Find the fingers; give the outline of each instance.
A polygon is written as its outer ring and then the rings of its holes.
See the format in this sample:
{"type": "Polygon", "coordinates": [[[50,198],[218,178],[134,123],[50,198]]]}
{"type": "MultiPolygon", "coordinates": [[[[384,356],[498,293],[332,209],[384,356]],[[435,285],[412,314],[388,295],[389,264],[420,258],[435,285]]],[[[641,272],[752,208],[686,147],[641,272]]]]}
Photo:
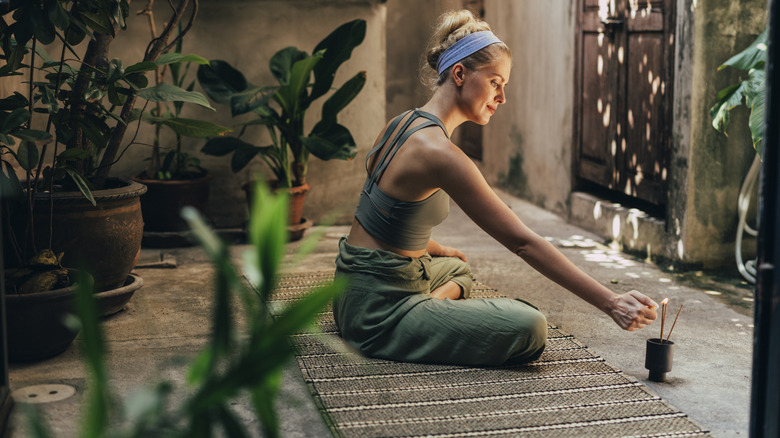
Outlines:
{"type": "Polygon", "coordinates": [[[632,290],[627,293],[635,298],[639,302],[646,306],[654,308],[658,308],[659,306],[655,301],[640,292],[635,290],[632,290]]]}

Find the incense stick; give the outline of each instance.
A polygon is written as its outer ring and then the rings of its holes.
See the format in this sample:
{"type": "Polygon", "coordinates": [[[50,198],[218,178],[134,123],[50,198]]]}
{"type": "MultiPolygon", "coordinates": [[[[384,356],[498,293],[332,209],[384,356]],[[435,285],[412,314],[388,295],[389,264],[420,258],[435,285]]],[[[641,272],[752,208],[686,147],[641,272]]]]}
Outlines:
{"type": "Polygon", "coordinates": [[[672,332],[676,324],[677,318],[678,318],[683,306],[682,304],[681,304],[669,333],[666,340],[666,343],[668,343],[672,332]]]}
{"type": "Polygon", "coordinates": [[[663,300],[661,304],[662,306],[662,314],[661,329],[661,333],[659,338],[659,342],[662,343],[664,342],[663,339],[664,326],[665,322],[666,310],[668,302],[668,297],[663,300]]]}

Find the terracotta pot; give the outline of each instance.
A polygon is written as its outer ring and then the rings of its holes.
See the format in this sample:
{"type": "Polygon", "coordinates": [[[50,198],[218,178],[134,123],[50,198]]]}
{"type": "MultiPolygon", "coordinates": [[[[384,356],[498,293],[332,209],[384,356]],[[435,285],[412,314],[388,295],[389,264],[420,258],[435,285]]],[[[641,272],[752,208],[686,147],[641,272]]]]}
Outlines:
{"type": "Polygon", "coordinates": [[[73,313],[74,300],[78,285],[74,283],[69,287],[43,292],[20,295],[5,295],[8,357],[10,362],[25,362],[38,360],[58,355],[67,349],[76,337],[78,333],[65,325],[63,321],[66,315],[73,313]]]}
{"type": "MultiPolygon", "coordinates": [[[[301,239],[306,230],[313,225],[312,221],[302,217],[302,211],[306,195],[311,186],[307,183],[303,185],[290,188],[276,188],[277,182],[274,180],[267,183],[274,192],[285,191],[289,194],[289,210],[288,223],[289,241],[296,241],[301,239]]],[[[250,212],[254,197],[254,183],[248,183],[241,186],[245,192],[250,212]]]]}
{"type": "Polygon", "coordinates": [[[189,230],[188,224],[181,216],[181,209],[186,206],[192,206],[205,215],[208,204],[211,176],[207,174],[197,179],[185,180],[152,180],[135,177],[131,179],[146,186],[147,192],[140,199],[145,231],[156,232],[172,232],[189,230]]]}
{"type": "MultiPolygon", "coordinates": [[[[107,183],[107,189],[92,191],[97,206],[93,206],[78,192],[53,193],[52,197],[53,201],[53,235],[51,249],[56,253],[64,252],[62,265],[86,269],[94,278],[96,290],[101,291],[115,288],[124,284],[140,249],[143,232],[143,222],[139,197],[146,191],[146,187],[139,183],[124,179],[112,178],[107,183]]],[[[37,193],[34,212],[36,247],[47,248],[49,239],[49,193],[37,193]]]]}
{"type": "MultiPolygon", "coordinates": [[[[285,191],[289,194],[290,199],[288,224],[292,226],[297,226],[302,223],[302,211],[306,194],[310,190],[310,186],[307,182],[303,185],[290,188],[276,188],[276,181],[269,181],[269,185],[274,192],[285,191]]],[[[242,188],[245,192],[250,209],[253,202],[254,183],[247,183],[242,186],[242,188]]]]}

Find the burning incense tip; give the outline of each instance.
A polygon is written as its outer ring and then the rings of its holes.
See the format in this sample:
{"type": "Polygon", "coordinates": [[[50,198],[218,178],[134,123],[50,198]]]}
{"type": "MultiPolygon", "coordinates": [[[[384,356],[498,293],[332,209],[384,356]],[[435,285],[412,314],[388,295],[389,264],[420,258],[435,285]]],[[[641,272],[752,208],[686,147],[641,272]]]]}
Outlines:
{"type": "Polygon", "coordinates": [[[668,304],[669,300],[668,296],[666,299],[665,297],[662,301],[662,305],[664,305],[668,304]]]}

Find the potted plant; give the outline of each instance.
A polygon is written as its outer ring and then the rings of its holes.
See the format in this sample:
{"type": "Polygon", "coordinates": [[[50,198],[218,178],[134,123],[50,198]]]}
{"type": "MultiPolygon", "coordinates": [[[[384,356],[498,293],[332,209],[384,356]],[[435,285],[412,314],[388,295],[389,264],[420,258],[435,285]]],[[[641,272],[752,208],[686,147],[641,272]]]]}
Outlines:
{"type": "Polygon", "coordinates": [[[729,67],[748,72],[747,77],[719,91],[717,95],[717,102],[711,109],[712,127],[725,134],[730,120],[730,111],[737,106],[745,105],[750,111],[749,124],[753,146],[756,152],[753,162],[742,184],[738,197],[738,223],[735,246],[735,256],[739,272],[749,283],[755,283],[756,271],[755,260],[743,261],[742,246],[743,232],[757,237],[758,231],[747,224],[747,217],[751,196],[754,191],[760,168],[763,133],[766,74],[765,68],[767,48],[767,30],[766,27],[751,45],[719,66],[718,72],[729,67]]]}
{"type": "MultiPolygon", "coordinates": [[[[165,102],[157,101],[151,111],[136,110],[135,117],[154,126],[154,136],[148,168],[133,179],[147,186],[147,192],[140,198],[144,223],[145,245],[167,242],[163,237],[154,240],[151,236],[165,236],[172,232],[177,233],[187,229],[187,224],[179,215],[183,206],[193,206],[204,214],[207,206],[211,176],[200,165],[200,160],[182,149],[183,137],[204,138],[221,135],[231,130],[207,121],[181,117],[184,101],[165,102]],[[162,152],[161,143],[164,127],[173,134],[173,146],[162,152]]],[[[191,102],[214,111],[205,96],[194,91],[195,79],[189,80],[188,75],[192,64],[208,64],[207,60],[196,54],[183,55],[182,50],[182,38],[178,38],[174,49],[158,57],[157,64],[163,66],[156,71],[155,81],[158,86],[165,83],[166,74],[170,72],[170,84],[191,94],[191,102]]],[[[140,13],[148,16],[152,34],[156,37],[152,9],[148,7],[140,13]]],[[[183,31],[180,24],[179,35],[183,31]]],[[[183,240],[174,239],[177,243],[183,240]]]]}
{"type": "MultiPolygon", "coordinates": [[[[0,45],[7,63],[0,68],[0,79],[21,76],[26,92],[0,97],[0,191],[2,195],[5,266],[22,271],[29,269],[42,254],[53,259],[53,268],[85,267],[92,273],[96,288],[102,293],[104,314],[117,310],[143,282],[129,273],[139,252],[143,224],[138,197],[146,190],[144,186],[135,182],[107,177],[111,167],[121,156],[120,149],[138,96],[154,101],[187,99],[186,90],[170,90],[165,94],[157,87],[149,87],[145,74],[158,68],[156,61],[166,48],[175,27],[190,9],[189,25],[194,18],[197,0],[179,0],[174,14],[159,37],[149,45],[142,61],[125,67],[120,59],[107,59],[109,45],[124,26],[130,8],[125,0],[35,1],[11,3],[12,23],[4,21],[0,31],[0,45]],[[56,39],[60,43],[58,56],[52,58],[46,51],[56,39]],[[78,45],[86,45],[86,50],[78,50],[78,45]]],[[[45,287],[32,287],[19,301],[35,301],[35,296],[45,287]]],[[[19,294],[21,286],[20,280],[7,287],[8,294],[19,294]]],[[[25,334],[9,325],[9,337],[25,334]]],[[[64,283],[73,284],[73,278],[69,269],[64,283]]],[[[55,287],[57,282],[43,281],[55,287]]]]}
{"type": "Polygon", "coordinates": [[[324,101],[320,120],[306,133],[304,122],[306,112],[313,103],[331,90],[337,70],[351,55],[353,49],[364,41],[366,21],[359,19],[341,25],[316,45],[311,54],[291,46],[278,51],[269,61],[269,67],[278,84],[273,86],[255,86],[249,83],[244,74],[225,61],[215,60],[198,68],[198,80],[208,96],[216,102],[228,106],[233,117],[252,112],[254,120],[236,125],[240,130],[238,136],[217,137],[208,140],[202,150],[206,154],[220,156],[231,155],[231,169],[235,172],[242,170],[255,157],[260,156],[269,167],[274,177],[271,184],[276,190],[289,190],[292,199],[289,220],[291,234],[302,234],[299,227],[307,222],[301,216],[303,198],[310,187],[306,178],[310,154],[322,160],[355,158],[356,144],[348,128],[338,123],[337,114],[354,99],[366,83],[365,71],[358,72],[324,101]],[[267,129],[271,144],[259,146],[242,138],[250,125],[262,125],[267,129]]]}

